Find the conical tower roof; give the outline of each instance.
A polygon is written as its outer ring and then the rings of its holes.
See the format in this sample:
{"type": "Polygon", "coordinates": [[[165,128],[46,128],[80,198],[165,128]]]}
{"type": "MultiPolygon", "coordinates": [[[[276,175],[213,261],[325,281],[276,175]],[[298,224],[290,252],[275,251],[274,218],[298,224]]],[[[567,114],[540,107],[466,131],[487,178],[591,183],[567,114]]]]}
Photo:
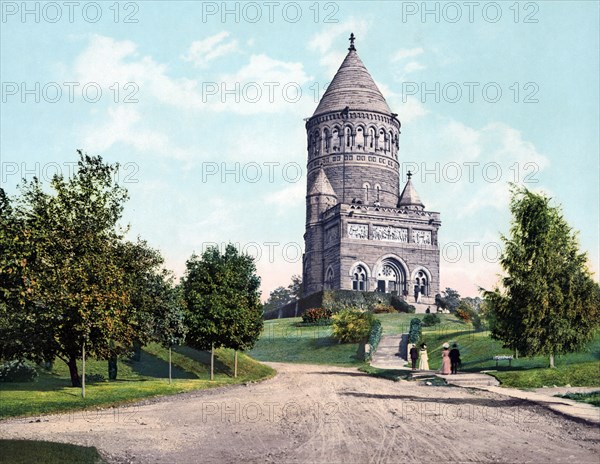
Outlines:
{"type": "Polygon", "coordinates": [[[309,190],[308,195],[329,195],[337,198],[337,196],[327,177],[323,168],[321,167],[318,172],[316,177],[310,189],[309,190]]]}
{"type": "Polygon", "coordinates": [[[399,208],[406,207],[416,207],[424,209],[424,205],[421,201],[418,194],[411,181],[411,177],[412,175],[409,170],[408,176],[407,174],[408,179],[406,184],[399,198],[398,205],[399,208]]]}
{"type": "Polygon", "coordinates": [[[386,101],[363,63],[359,57],[354,46],[354,38],[352,34],[350,47],[348,53],[320,101],[313,116],[333,111],[341,111],[348,107],[352,110],[362,110],[379,112],[391,115],[391,111],[386,101]]]}

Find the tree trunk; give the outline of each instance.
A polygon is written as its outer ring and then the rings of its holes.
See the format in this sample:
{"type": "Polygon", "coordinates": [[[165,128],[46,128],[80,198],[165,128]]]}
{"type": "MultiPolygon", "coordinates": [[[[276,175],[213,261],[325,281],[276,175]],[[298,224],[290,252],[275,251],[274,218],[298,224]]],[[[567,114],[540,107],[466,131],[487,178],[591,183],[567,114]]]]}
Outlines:
{"type": "Polygon", "coordinates": [[[169,384],[171,384],[172,380],[172,355],[171,346],[169,346],[169,384]]]}
{"type": "Polygon", "coordinates": [[[210,379],[211,381],[214,380],[214,342],[211,346],[211,358],[210,375],[210,379]]]}
{"type": "Polygon", "coordinates": [[[78,373],[77,362],[77,358],[69,358],[67,365],[69,369],[72,385],[72,387],[81,387],[81,382],[78,373]]]}
{"type": "Polygon", "coordinates": [[[117,360],[117,356],[111,356],[108,361],[108,374],[109,380],[115,380],[117,379],[118,369],[117,360]]]}
{"type": "Polygon", "coordinates": [[[515,348],[514,353],[514,358],[517,359],[518,359],[518,350],[519,349],[515,348]]]}
{"type": "Polygon", "coordinates": [[[82,393],[82,397],[85,398],[85,363],[86,359],[85,346],[85,341],[82,348],[82,376],[81,381],[82,393]]]}
{"type": "Polygon", "coordinates": [[[234,352],[234,378],[237,378],[238,360],[238,352],[236,349],[234,352]]]}
{"type": "Polygon", "coordinates": [[[554,354],[550,354],[549,358],[550,364],[550,368],[555,368],[554,359],[554,354]]]}

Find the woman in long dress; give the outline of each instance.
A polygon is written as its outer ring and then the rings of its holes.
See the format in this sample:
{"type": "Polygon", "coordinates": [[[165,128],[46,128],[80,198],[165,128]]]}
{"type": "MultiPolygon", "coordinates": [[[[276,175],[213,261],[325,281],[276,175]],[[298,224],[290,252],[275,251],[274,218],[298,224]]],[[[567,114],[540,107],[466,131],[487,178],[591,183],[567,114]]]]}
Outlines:
{"type": "Polygon", "coordinates": [[[449,355],[449,344],[445,343],[443,346],[442,357],[441,374],[444,375],[449,375],[451,372],[451,361],[449,355]]]}
{"type": "Polygon", "coordinates": [[[425,344],[426,343],[422,343],[420,348],[419,369],[420,370],[429,370],[428,359],[427,348],[425,344]]]}

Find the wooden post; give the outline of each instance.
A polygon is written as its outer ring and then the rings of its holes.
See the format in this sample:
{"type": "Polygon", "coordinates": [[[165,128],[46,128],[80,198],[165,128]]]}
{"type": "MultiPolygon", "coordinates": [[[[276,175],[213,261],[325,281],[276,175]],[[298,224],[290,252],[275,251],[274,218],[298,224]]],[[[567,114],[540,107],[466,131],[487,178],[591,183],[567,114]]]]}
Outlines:
{"type": "Polygon", "coordinates": [[[236,349],[234,352],[234,377],[237,378],[238,359],[238,352],[236,349]]]}
{"type": "Polygon", "coordinates": [[[85,342],[83,343],[82,354],[82,383],[81,381],[82,389],[82,398],[85,398],[85,356],[86,358],[85,349],[85,342]]]}
{"type": "Polygon", "coordinates": [[[169,384],[171,384],[172,380],[172,363],[171,350],[171,346],[169,346],[169,384]]]}
{"type": "Polygon", "coordinates": [[[211,381],[214,380],[214,343],[212,343],[211,346],[211,362],[210,379],[211,381]]]}

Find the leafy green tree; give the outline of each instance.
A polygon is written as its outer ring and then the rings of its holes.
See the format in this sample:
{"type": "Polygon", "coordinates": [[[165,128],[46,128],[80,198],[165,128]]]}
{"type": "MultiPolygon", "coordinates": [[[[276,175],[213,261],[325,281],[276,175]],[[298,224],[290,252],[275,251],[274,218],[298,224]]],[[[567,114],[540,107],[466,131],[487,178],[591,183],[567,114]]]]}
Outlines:
{"type": "Polygon", "coordinates": [[[302,298],[302,278],[298,275],[292,275],[291,282],[287,287],[280,286],[271,291],[268,299],[263,306],[263,310],[264,312],[277,309],[287,304],[302,298]]]}
{"type": "Polygon", "coordinates": [[[227,347],[236,350],[236,362],[238,350],[250,349],[259,337],[263,324],[259,290],[260,282],[253,259],[247,255],[241,255],[233,245],[229,244],[222,255],[216,247],[209,247],[200,257],[193,255],[186,263],[187,268],[182,284],[187,307],[186,324],[188,328],[187,343],[199,349],[211,351],[211,379],[214,379],[214,348],[227,347]]]}
{"type": "Polygon", "coordinates": [[[100,157],[92,157],[81,153],[77,170],[68,180],[58,174],[52,179],[48,193],[36,178],[22,185],[8,227],[3,223],[3,230],[9,230],[10,240],[24,246],[13,246],[12,251],[21,255],[2,261],[2,275],[9,269],[16,272],[20,281],[19,286],[3,285],[2,338],[8,336],[14,339],[14,343],[0,345],[0,355],[4,357],[24,357],[39,362],[60,358],[68,365],[73,386],[79,386],[81,381],[76,362],[85,350],[87,354],[102,359],[107,359],[115,353],[127,349],[136,337],[137,322],[127,285],[127,276],[122,264],[119,246],[123,232],[117,228],[128,193],[114,182],[117,165],[106,165],[100,157]]]}
{"type": "Polygon", "coordinates": [[[506,275],[501,281],[501,288],[485,292],[486,310],[493,312],[492,336],[504,342],[505,346],[516,350],[524,355],[549,355],[550,366],[554,368],[554,355],[576,351],[583,347],[593,336],[600,324],[600,287],[593,280],[587,266],[587,256],[579,250],[577,235],[566,222],[559,207],[551,205],[548,196],[532,192],[525,188],[513,187],[510,208],[512,215],[510,237],[502,236],[505,248],[500,261],[506,275]]]}
{"type": "Polygon", "coordinates": [[[459,293],[455,290],[451,288],[447,287],[441,294],[436,294],[435,299],[435,303],[437,308],[446,309],[451,312],[455,312],[460,302],[460,297],[459,293]]]}

